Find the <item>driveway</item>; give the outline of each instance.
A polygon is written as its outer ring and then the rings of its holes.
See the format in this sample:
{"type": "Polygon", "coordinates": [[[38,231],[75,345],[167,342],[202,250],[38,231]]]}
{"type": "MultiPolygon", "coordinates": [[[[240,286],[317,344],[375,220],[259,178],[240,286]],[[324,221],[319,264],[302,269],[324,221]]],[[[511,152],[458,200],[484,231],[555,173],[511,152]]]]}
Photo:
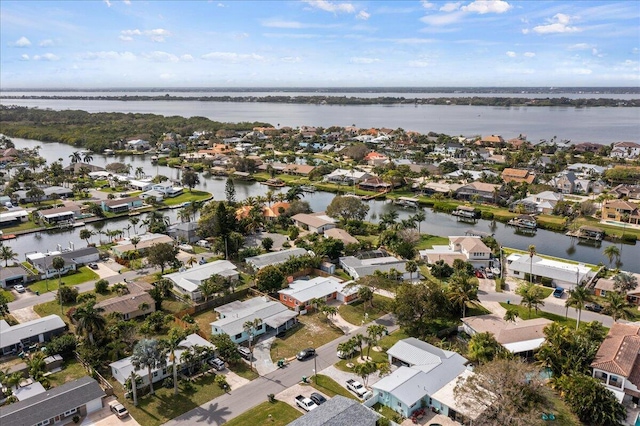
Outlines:
{"type": "Polygon", "coordinates": [[[11,311],[11,315],[20,323],[24,323],[33,320],[40,319],[40,317],[34,310],[32,306],[28,307],[11,311]]]}
{"type": "MultiPolygon", "coordinates": [[[[118,403],[117,399],[112,396],[104,399],[105,406],[100,410],[86,417],[80,424],[82,426],[119,426],[123,425],[130,426],[140,426],[138,422],[130,415],[125,418],[120,419],[110,411],[110,406],[118,403]]],[[[76,425],[72,421],[69,425],[76,425]]]]}
{"type": "Polygon", "coordinates": [[[307,384],[296,384],[275,395],[276,399],[286,403],[297,409],[303,413],[307,413],[295,403],[295,396],[301,395],[308,398],[312,394],[310,393],[316,392],[322,394],[328,401],[329,397],[311,386],[307,384]]]}
{"type": "Polygon", "coordinates": [[[254,365],[259,375],[263,376],[272,372],[278,369],[271,358],[270,353],[270,348],[273,342],[276,338],[275,335],[266,338],[261,340],[253,346],[254,365]]]}

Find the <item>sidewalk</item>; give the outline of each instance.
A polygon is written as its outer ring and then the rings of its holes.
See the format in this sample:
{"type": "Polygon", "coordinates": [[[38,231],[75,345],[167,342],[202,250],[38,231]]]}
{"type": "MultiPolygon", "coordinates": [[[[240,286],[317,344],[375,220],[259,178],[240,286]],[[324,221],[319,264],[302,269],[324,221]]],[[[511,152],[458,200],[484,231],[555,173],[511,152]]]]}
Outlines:
{"type": "MultiPolygon", "coordinates": [[[[348,322],[341,317],[339,313],[336,314],[328,318],[330,322],[340,329],[345,335],[349,335],[361,326],[354,325],[348,322]]],[[[330,305],[339,308],[342,304],[336,301],[332,302],[334,303],[330,303],[330,305]]]]}

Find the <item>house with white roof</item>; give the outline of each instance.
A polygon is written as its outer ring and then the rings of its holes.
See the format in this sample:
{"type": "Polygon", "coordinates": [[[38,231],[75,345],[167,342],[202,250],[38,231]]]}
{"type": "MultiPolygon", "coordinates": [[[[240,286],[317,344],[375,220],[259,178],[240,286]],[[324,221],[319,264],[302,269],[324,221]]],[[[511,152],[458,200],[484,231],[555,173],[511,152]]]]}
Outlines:
{"type": "Polygon", "coordinates": [[[563,201],[564,197],[562,193],[550,191],[544,191],[537,194],[532,194],[525,198],[512,203],[509,210],[518,211],[520,205],[522,205],[524,210],[523,213],[536,213],[551,214],[554,208],[559,201],[563,201]]]}
{"type": "Polygon", "coordinates": [[[537,255],[531,257],[527,254],[513,253],[506,258],[507,262],[507,274],[522,279],[528,279],[530,271],[534,279],[545,278],[550,279],[552,283],[565,288],[571,288],[584,282],[590,280],[595,273],[592,269],[583,264],[572,264],[550,259],[543,258],[537,255]]]}
{"type": "Polygon", "coordinates": [[[150,189],[163,193],[165,197],[174,197],[181,194],[183,191],[183,187],[176,186],[170,181],[166,181],[160,183],[154,184],[150,189]]]}
{"type": "Polygon", "coordinates": [[[146,252],[152,245],[166,243],[173,244],[174,240],[168,235],[151,233],[143,233],[136,236],[141,240],[135,245],[133,244],[130,237],[125,238],[118,240],[116,245],[111,248],[112,252],[117,256],[121,256],[125,253],[135,250],[142,254],[146,252]]]}
{"type": "Polygon", "coordinates": [[[152,180],[141,180],[131,179],[128,181],[128,185],[132,190],[139,191],[146,191],[150,190],[153,186],[154,184],[150,181],[152,180]]]}
{"type": "Polygon", "coordinates": [[[339,263],[344,270],[352,279],[356,280],[361,277],[372,275],[377,271],[388,273],[394,270],[398,272],[398,279],[406,280],[419,278],[417,273],[412,276],[406,270],[406,261],[390,255],[382,250],[374,250],[372,251],[362,252],[355,256],[347,256],[339,258],[339,263]]]}
{"type": "Polygon", "coordinates": [[[134,139],[136,140],[131,140],[126,142],[126,145],[127,149],[139,151],[144,151],[150,149],[150,144],[148,141],[140,139],[134,139]]]}
{"type": "Polygon", "coordinates": [[[219,260],[194,266],[191,268],[179,271],[174,273],[163,275],[163,278],[168,279],[172,282],[175,289],[188,296],[195,301],[201,300],[202,296],[199,286],[213,275],[217,275],[230,280],[239,280],[239,275],[236,265],[227,260],[219,260]]]}
{"type": "Polygon", "coordinates": [[[323,301],[336,300],[345,303],[349,303],[357,299],[358,286],[349,286],[352,282],[344,282],[334,277],[317,277],[309,280],[296,280],[290,283],[288,288],[284,289],[278,291],[280,302],[292,309],[298,311],[304,311],[312,304],[314,300],[325,300],[323,301]]]}
{"type": "Polygon", "coordinates": [[[441,349],[415,338],[408,338],[399,341],[387,351],[390,363],[401,364],[399,368],[372,385],[373,397],[366,401],[365,405],[371,406],[377,402],[388,407],[406,417],[410,417],[413,412],[423,407],[432,408],[442,410],[446,408],[448,417],[456,418],[456,411],[433,398],[438,391],[453,381],[466,370],[467,360],[458,353],[441,349]]]}
{"type": "Polygon", "coordinates": [[[484,244],[480,237],[476,236],[449,236],[449,246],[434,245],[431,249],[421,250],[419,252],[421,258],[425,259],[428,263],[433,264],[440,260],[444,260],[450,267],[455,259],[460,259],[466,262],[470,262],[476,269],[482,266],[487,267],[491,261],[491,249],[484,244]]]}
{"type": "Polygon", "coordinates": [[[302,229],[319,234],[323,234],[325,231],[336,227],[336,221],[332,218],[325,214],[325,212],[321,212],[317,213],[311,214],[300,213],[291,217],[295,225],[302,229]]]}
{"type": "Polygon", "coordinates": [[[356,184],[372,177],[373,175],[369,174],[369,173],[356,170],[337,169],[332,172],[324,176],[323,180],[328,182],[346,185],[351,185],[356,184]]]}
{"type": "Polygon", "coordinates": [[[67,325],[57,314],[44,317],[11,326],[4,319],[0,320],[0,354],[5,355],[20,353],[24,348],[36,343],[44,343],[61,334],[66,330],[67,325]]]}
{"type": "MultiPolygon", "coordinates": [[[[147,368],[136,369],[133,364],[131,357],[128,357],[109,364],[113,378],[124,386],[126,380],[130,378],[133,371],[140,377],[141,383],[139,387],[149,386],[149,378],[147,368]]],[[[185,351],[195,346],[210,348],[213,358],[217,347],[207,340],[196,334],[190,334],[185,339],[180,342],[181,349],[175,350],[175,358],[178,362],[177,366],[179,371],[185,366],[181,356],[185,351]]],[[[152,381],[155,383],[164,379],[172,375],[173,369],[173,363],[170,353],[167,354],[166,363],[162,366],[152,369],[152,381]]]]}
{"type": "Polygon", "coordinates": [[[218,313],[219,317],[217,321],[211,323],[212,330],[212,334],[228,334],[233,342],[240,343],[252,339],[267,332],[273,332],[278,333],[286,330],[292,327],[297,321],[298,312],[292,311],[282,304],[265,297],[257,297],[243,301],[235,301],[225,305],[215,308],[214,311],[218,313]],[[258,319],[262,322],[254,331],[251,337],[244,328],[244,323],[258,319]]]}
{"type": "Polygon", "coordinates": [[[283,250],[246,258],[245,262],[255,270],[259,270],[267,266],[281,264],[293,257],[301,257],[309,254],[307,250],[303,248],[290,248],[292,249],[283,250]]]}

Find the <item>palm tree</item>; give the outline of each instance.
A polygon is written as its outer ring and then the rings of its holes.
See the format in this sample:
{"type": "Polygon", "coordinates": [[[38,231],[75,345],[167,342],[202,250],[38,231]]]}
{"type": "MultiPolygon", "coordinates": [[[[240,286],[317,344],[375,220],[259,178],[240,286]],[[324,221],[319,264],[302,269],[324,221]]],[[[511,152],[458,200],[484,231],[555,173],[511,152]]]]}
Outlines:
{"type": "Polygon", "coordinates": [[[294,185],[288,190],[285,196],[286,201],[290,202],[298,200],[303,197],[305,196],[304,192],[301,187],[302,186],[296,185],[294,185]]]}
{"type": "Polygon", "coordinates": [[[137,245],[140,243],[141,239],[140,237],[136,236],[132,237],[131,237],[129,241],[134,246],[134,250],[137,250],[137,245]]]}
{"type": "Polygon", "coordinates": [[[166,356],[164,352],[161,348],[158,341],[154,339],[142,339],[135,345],[131,359],[132,364],[136,370],[147,367],[150,390],[150,394],[153,395],[154,391],[152,377],[152,369],[166,366],[166,356]]]}
{"type": "Polygon", "coordinates": [[[337,346],[337,351],[341,353],[343,357],[350,356],[348,357],[352,360],[356,347],[355,341],[352,338],[348,340],[341,343],[337,346]]]}
{"type": "Polygon", "coordinates": [[[516,293],[522,297],[520,304],[528,307],[529,319],[531,315],[531,309],[534,308],[537,313],[539,307],[544,305],[543,295],[542,289],[530,283],[518,287],[516,293]]]}
{"type": "MultiPolygon", "coordinates": [[[[384,334],[389,333],[387,329],[384,325],[378,324],[373,324],[368,326],[366,332],[367,330],[367,335],[369,339],[369,348],[370,350],[371,346],[377,346],[379,340],[384,334]]],[[[368,356],[369,354],[369,349],[368,351],[368,356]]]]}
{"type": "Polygon", "coordinates": [[[413,273],[418,271],[418,267],[417,262],[413,260],[410,260],[406,262],[405,266],[405,270],[410,273],[410,282],[413,282],[413,273]]]}
{"type": "Polygon", "coordinates": [[[450,284],[449,300],[453,303],[461,307],[463,319],[466,315],[466,306],[468,302],[474,301],[478,300],[477,292],[479,288],[472,283],[469,276],[465,274],[457,273],[452,276],[450,284]]]}
{"type": "Polygon", "coordinates": [[[183,329],[173,328],[168,332],[168,338],[162,341],[163,346],[170,354],[170,360],[172,363],[173,374],[174,390],[174,395],[177,395],[178,391],[177,368],[177,361],[175,351],[181,349],[185,349],[185,347],[180,344],[186,337],[186,333],[183,329]]]}
{"type": "Polygon", "coordinates": [[[517,310],[513,308],[509,308],[511,309],[507,309],[503,318],[506,322],[511,322],[515,323],[517,319],[518,317],[519,319],[519,314],[517,310]]]}
{"type": "Polygon", "coordinates": [[[250,367],[253,371],[253,357],[252,342],[255,334],[258,329],[262,327],[262,320],[259,318],[255,318],[252,320],[246,321],[243,325],[243,329],[249,336],[249,350],[251,354],[250,367]]]}
{"type": "Polygon", "coordinates": [[[140,218],[136,217],[131,217],[130,216],[129,221],[133,226],[133,231],[135,235],[136,233],[136,225],[140,222],[140,218]]]}
{"type": "Polygon", "coordinates": [[[385,227],[393,227],[396,223],[399,217],[399,212],[395,209],[381,215],[380,218],[380,224],[384,226],[385,227]]]}
{"type": "Polygon", "coordinates": [[[535,245],[529,245],[528,250],[530,258],[530,269],[529,280],[531,285],[533,279],[532,270],[532,266],[533,258],[536,253],[536,249],[535,245]]]}
{"type": "Polygon", "coordinates": [[[133,397],[134,406],[138,407],[137,406],[138,404],[137,395],[138,381],[139,377],[136,373],[134,369],[133,371],[132,369],[129,381],[131,386],[133,397]]]}
{"type": "Polygon", "coordinates": [[[618,292],[625,293],[631,290],[636,289],[638,282],[636,276],[626,272],[622,272],[613,277],[614,283],[614,287],[618,292]]]}
{"type": "Polygon", "coordinates": [[[145,173],[143,167],[137,167],[135,170],[135,175],[137,178],[141,178],[145,176],[145,173]]]}
{"type": "Polygon", "coordinates": [[[29,374],[34,380],[38,381],[42,379],[44,374],[46,370],[46,364],[45,360],[46,356],[43,352],[39,351],[34,353],[28,358],[27,363],[29,370],[29,374]]]}
{"type": "Polygon", "coordinates": [[[573,307],[577,310],[578,314],[576,325],[576,329],[578,329],[580,323],[581,313],[585,303],[591,300],[591,296],[585,286],[577,286],[571,291],[567,300],[564,305],[567,307],[573,307]]]}
{"type": "Polygon", "coordinates": [[[617,246],[613,245],[609,245],[611,246],[607,246],[604,250],[603,253],[609,260],[610,266],[612,265],[614,257],[615,258],[617,262],[620,258],[620,251],[617,246]]]}
{"type": "Polygon", "coordinates": [[[58,273],[59,283],[59,287],[61,284],[61,271],[64,269],[66,261],[60,256],[55,256],[52,260],[52,266],[58,273]]]}
{"type": "Polygon", "coordinates": [[[324,304],[320,309],[322,313],[326,316],[327,320],[329,320],[333,317],[334,317],[338,314],[338,310],[335,306],[331,306],[324,304]]]}
{"type": "Polygon", "coordinates": [[[419,234],[420,234],[420,223],[426,220],[426,216],[424,212],[422,210],[418,210],[412,217],[412,218],[417,225],[417,229],[419,234]]]}
{"type": "Polygon", "coordinates": [[[10,247],[6,246],[2,246],[1,250],[0,251],[0,258],[4,260],[5,262],[5,267],[8,267],[8,261],[17,259],[17,253],[13,251],[10,247]]]}
{"type": "Polygon", "coordinates": [[[71,164],[73,164],[77,163],[81,161],[81,153],[78,151],[76,151],[69,155],[70,161],[71,159],[71,164]]]}
{"type": "Polygon", "coordinates": [[[88,152],[85,152],[82,158],[82,161],[86,163],[90,163],[94,159],[91,152],[90,151],[86,151],[88,152]]]}
{"type": "Polygon", "coordinates": [[[17,390],[20,384],[24,378],[22,373],[20,372],[14,372],[6,377],[5,382],[2,383],[4,383],[11,388],[15,388],[17,390]]]}
{"type": "Polygon", "coordinates": [[[94,337],[94,333],[104,328],[106,324],[106,319],[100,314],[105,311],[103,308],[95,307],[95,301],[91,301],[85,305],[77,308],[72,317],[77,323],[77,332],[83,334],[87,335],[92,345],[95,345],[94,337]]]}
{"type": "Polygon", "coordinates": [[[90,244],[89,241],[94,234],[95,236],[95,233],[88,229],[82,229],[80,232],[79,237],[87,242],[87,246],[90,244]]]}
{"type": "Polygon", "coordinates": [[[610,315],[615,323],[619,318],[626,319],[630,319],[631,317],[630,313],[626,309],[632,306],[627,302],[626,295],[616,292],[607,292],[606,299],[605,312],[610,315]]]}
{"type": "Polygon", "coordinates": [[[355,334],[351,339],[353,340],[354,346],[358,348],[359,350],[360,355],[360,359],[363,360],[363,352],[362,348],[366,338],[361,334],[355,334]]]}

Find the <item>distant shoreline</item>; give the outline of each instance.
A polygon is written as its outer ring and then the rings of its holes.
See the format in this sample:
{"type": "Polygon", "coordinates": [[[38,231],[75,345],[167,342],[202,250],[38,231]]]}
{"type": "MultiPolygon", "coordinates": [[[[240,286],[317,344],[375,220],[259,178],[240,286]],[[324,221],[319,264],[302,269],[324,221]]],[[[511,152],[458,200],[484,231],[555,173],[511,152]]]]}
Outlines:
{"type": "Polygon", "coordinates": [[[587,107],[640,107],[640,95],[638,99],[586,98],[575,99],[563,97],[531,98],[527,97],[483,96],[461,97],[413,98],[380,96],[368,98],[345,96],[319,96],[315,94],[307,96],[291,96],[283,94],[260,96],[177,96],[168,94],[155,96],[133,94],[131,95],[104,96],[58,95],[44,96],[40,95],[2,96],[0,98],[7,101],[28,99],[39,100],[72,100],[105,101],[186,101],[213,102],[262,103],[306,104],[325,105],[449,105],[509,107],[574,107],[578,108],[587,107]]]}

